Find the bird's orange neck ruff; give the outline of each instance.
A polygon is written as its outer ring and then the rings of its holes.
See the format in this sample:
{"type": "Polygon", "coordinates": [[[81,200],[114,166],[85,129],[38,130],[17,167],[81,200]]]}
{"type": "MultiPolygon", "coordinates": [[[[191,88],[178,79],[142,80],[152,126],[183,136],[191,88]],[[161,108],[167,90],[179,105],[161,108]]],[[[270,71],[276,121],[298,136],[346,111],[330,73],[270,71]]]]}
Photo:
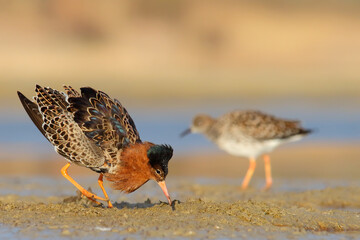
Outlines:
{"type": "Polygon", "coordinates": [[[123,150],[120,156],[120,160],[112,173],[108,173],[104,175],[108,181],[112,182],[112,187],[117,190],[120,190],[127,193],[130,193],[136,190],[144,184],[149,180],[153,178],[151,171],[151,167],[147,156],[147,152],[150,147],[154,145],[154,144],[147,142],[142,143],[137,143],[129,146],[123,150]]]}

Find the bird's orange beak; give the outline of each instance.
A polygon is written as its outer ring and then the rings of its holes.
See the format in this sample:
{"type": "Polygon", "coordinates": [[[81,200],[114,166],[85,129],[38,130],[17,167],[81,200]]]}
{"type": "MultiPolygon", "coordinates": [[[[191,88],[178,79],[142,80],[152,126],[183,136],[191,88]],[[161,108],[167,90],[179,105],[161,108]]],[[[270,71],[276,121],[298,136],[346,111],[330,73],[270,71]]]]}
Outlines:
{"type": "Polygon", "coordinates": [[[165,181],[159,181],[161,182],[157,182],[159,186],[160,186],[166,197],[168,201],[170,206],[172,205],[172,201],[171,200],[166,186],[165,181]]]}

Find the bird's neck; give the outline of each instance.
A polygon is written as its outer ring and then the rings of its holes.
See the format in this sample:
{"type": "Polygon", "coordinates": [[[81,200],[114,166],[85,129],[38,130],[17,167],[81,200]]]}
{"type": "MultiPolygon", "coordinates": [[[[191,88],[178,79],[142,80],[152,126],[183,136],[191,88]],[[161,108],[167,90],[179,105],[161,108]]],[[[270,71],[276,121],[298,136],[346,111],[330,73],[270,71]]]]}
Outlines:
{"type": "Polygon", "coordinates": [[[216,126],[216,124],[217,120],[215,119],[211,119],[212,122],[208,126],[203,133],[209,140],[213,141],[217,139],[220,133],[219,129],[216,126]]]}
{"type": "Polygon", "coordinates": [[[106,174],[105,176],[109,181],[113,183],[113,187],[114,189],[123,191],[127,193],[133,192],[147,182],[151,178],[151,174],[150,170],[151,168],[147,154],[147,150],[154,144],[147,142],[142,143],[137,143],[129,146],[122,151],[119,157],[119,162],[116,166],[114,170],[106,174]]]}

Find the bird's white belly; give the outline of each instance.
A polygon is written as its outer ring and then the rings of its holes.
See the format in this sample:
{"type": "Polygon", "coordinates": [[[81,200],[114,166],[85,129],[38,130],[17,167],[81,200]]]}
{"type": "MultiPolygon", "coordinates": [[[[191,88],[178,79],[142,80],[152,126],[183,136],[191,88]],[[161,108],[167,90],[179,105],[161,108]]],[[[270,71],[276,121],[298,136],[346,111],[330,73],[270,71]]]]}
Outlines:
{"type": "Polygon", "coordinates": [[[239,156],[251,158],[257,158],[259,155],[270,152],[275,148],[283,143],[284,141],[279,139],[275,139],[263,141],[245,141],[241,142],[233,141],[227,139],[227,140],[223,139],[225,140],[219,140],[218,143],[219,147],[230,154],[237,156],[239,156]]]}

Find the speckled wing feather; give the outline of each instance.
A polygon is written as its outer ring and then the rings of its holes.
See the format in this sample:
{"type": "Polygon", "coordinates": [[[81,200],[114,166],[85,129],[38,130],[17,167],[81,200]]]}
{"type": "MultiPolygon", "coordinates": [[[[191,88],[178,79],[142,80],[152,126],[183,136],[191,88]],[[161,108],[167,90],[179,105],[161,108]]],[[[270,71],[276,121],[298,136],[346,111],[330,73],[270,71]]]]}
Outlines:
{"type": "Polygon", "coordinates": [[[123,148],[130,144],[141,142],[139,134],[133,121],[125,108],[121,105],[119,101],[115,99],[111,99],[106,93],[92,89],[92,88],[87,87],[85,88],[81,88],[81,96],[75,97],[69,97],[70,106],[68,107],[68,111],[73,113],[75,122],[78,124],[87,137],[95,142],[97,146],[101,147],[104,152],[106,157],[111,160],[116,158],[117,153],[123,148]]]}
{"type": "Polygon", "coordinates": [[[78,124],[74,121],[72,113],[68,112],[67,109],[68,104],[66,100],[66,95],[50,88],[43,88],[39,86],[36,86],[36,95],[34,98],[38,107],[39,112],[42,116],[43,121],[42,128],[47,138],[54,146],[57,152],[72,162],[81,166],[89,167],[96,171],[101,171],[100,167],[104,165],[105,159],[103,152],[96,144],[85,136],[78,124]]]}
{"type": "Polygon", "coordinates": [[[239,128],[243,134],[249,136],[258,140],[281,139],[285,139],[297,135],[304,135],[309,133],[312,131],[301,128],[299,121],[290,121],[277,118],[271,115],[265,114],[261,112],[257,111],[235,111],[237,112],[232,112],[230,118],[234,119],[231,127],[235,128],[239,128]]]}
{"type": "Polygon", "coordinates": [[[70,86],[65,85],[63,86],[66,92],[68,98],[73,97],[81,97],[81,94],[74,89],[70,86]]]}
{"type": "Polygon", "coordinates": [[[38,109],[38,105],[27,98],[20,92],[19,91],[17,92],[20,100],[24,108],[33,122],[42,134],[47,138],[46,135],[46,133],[42,127],[43,121],[42,116],[38,109]]]}

